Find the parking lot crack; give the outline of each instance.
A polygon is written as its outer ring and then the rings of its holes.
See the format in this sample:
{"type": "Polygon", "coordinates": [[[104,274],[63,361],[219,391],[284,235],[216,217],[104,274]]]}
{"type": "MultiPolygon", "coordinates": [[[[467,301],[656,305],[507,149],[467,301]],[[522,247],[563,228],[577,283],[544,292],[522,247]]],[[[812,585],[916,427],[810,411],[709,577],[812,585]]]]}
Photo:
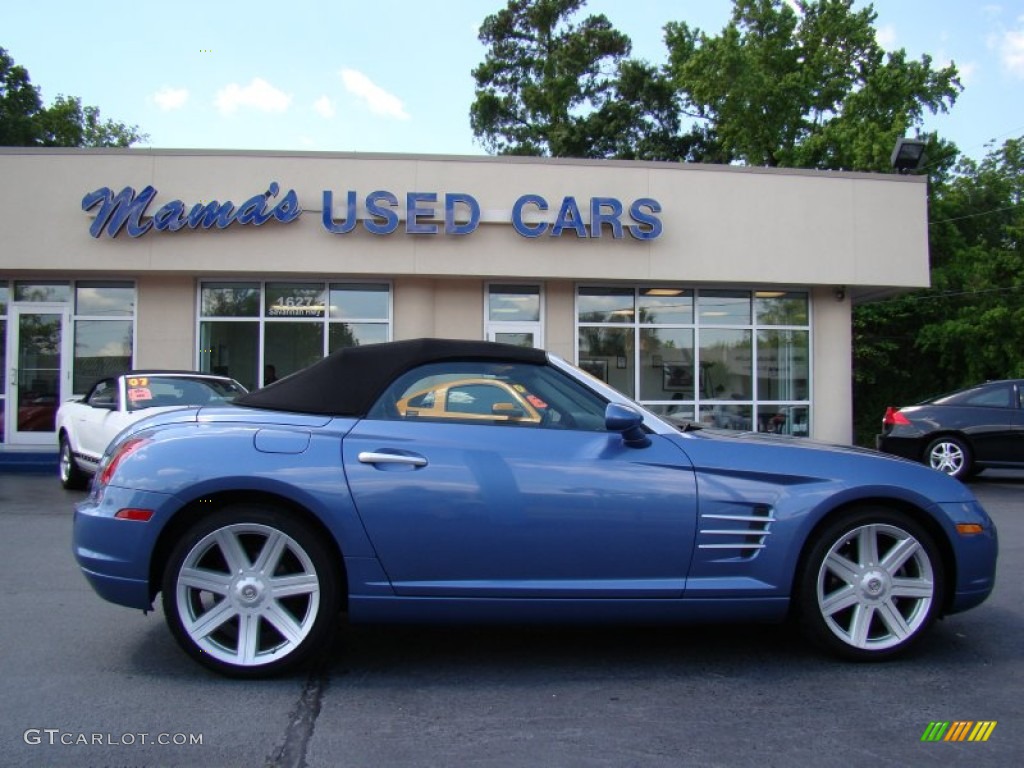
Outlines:
{"type": "Polygon", "coordinates": [[[321,661],[310,672],[299,700],[290,715],[284,738],[281,744],[266,764],[266,768],[306,768],[306,755],[321,709],[322,700],[329,682],[329,677],[326,664],[321,661]]]}

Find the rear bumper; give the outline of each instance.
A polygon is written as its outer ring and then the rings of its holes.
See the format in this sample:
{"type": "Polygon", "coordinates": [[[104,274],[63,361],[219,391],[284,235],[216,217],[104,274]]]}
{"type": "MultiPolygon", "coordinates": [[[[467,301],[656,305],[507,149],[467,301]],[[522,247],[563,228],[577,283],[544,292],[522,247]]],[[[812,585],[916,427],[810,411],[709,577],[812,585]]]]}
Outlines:
{"type": "Polygon", "coordinates": [[[918,462],[922,460],[923,449],[920,438],[898,437],[882,434],[876,434],[875,439],[876,450],[892,455],[918,462]]]}

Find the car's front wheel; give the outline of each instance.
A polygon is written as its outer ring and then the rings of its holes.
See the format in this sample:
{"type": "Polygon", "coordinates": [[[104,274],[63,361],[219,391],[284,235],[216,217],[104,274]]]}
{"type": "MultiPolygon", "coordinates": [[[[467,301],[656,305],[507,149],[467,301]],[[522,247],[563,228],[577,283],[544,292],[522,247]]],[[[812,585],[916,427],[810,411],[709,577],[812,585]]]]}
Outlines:
{"type": "Polygon", "coordinates": [[[324,647],[333,634],[341,603],[341,581],[335,560],[308,527],[274,508],[238,506],[224,509],[200,520],[179,540],[170,555],[163,577],[163,607],[168,624],[179,645],[197,661],[223,674],[236,677],[256,677],[282,673],[303,664],[324,647]]]}
{"type": "Polygon", "coordinates": [[[70,490],[81,490],[87,486],[89,478],[78,466],[73,454],[67,435],[61,434],[59,445],[59,475],[63,488],[70,490]]]}
{"type": "Polygon", "coordinates": [[[964,479],[972,473],[972,458],[970,450],[964,441],[953,436],[943,436],[930,442],[925,453],[926,462],[933,468],[943,472],[958,479],[964,479]]]}
{"type": "Polygon", "coordinates": [[[939,613],[943,592],[943,566],[936,546],[928,532],[904,513],[879,509],[861,511],[840,519],[825,527],[810,546],[800,577],[797,605],[803,630],[815,641],[841,656],[856,660],[884,659],[904,651],[924,633],[939,613]]]}

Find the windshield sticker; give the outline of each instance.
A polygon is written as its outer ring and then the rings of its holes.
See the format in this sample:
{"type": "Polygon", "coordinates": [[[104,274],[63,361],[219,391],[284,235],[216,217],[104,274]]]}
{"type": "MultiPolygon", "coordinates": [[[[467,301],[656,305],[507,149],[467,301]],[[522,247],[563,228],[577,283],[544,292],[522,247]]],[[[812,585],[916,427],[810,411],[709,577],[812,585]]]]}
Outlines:
{"type": "Polygon", "coordinates": [[[133,387],[128,390],[128,398],[133,402],[145,401],[153,399],[152,391],[148,387],[142,386],[137,387],[133,387]]]}
{"type": "Polygon", "coordinates": [[[536,408],[540,409],[544,409],[548,407],[545,402],[535,395],[530,394],[526,396],[527,401],[531,404],[536,408]]]}

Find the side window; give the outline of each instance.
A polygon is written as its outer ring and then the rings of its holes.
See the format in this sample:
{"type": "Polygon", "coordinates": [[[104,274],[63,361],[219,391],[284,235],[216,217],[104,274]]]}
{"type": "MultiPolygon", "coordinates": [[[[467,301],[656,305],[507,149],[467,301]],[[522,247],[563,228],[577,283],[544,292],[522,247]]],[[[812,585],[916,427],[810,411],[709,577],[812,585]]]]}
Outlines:
{"type": "Polygon", "coordinates": [[[425,365],[403,374],[389,387],[369,412],[368,419],[445,422],[484,425],[501,425],[548,429],[573,429],[591,431],[604,431],[605,400],[550,366],[513,363],[452,361],[425,365]]]}
{"type": "Polygon", "coordinates": [[[966,405],[986,407],[1007,408],[1013,407],[1012,396],[1012,385],[1004,385],[981,391],[974,394],[965,400],[966,405]]]}
{"type": "Polygon", "coordinates": [[[87,404],[96,407],[108,407],[112,405],[117,405],[117,390],[116,383],[110,380],[106,380],[97,383],[88,397],[87,404]]]}

